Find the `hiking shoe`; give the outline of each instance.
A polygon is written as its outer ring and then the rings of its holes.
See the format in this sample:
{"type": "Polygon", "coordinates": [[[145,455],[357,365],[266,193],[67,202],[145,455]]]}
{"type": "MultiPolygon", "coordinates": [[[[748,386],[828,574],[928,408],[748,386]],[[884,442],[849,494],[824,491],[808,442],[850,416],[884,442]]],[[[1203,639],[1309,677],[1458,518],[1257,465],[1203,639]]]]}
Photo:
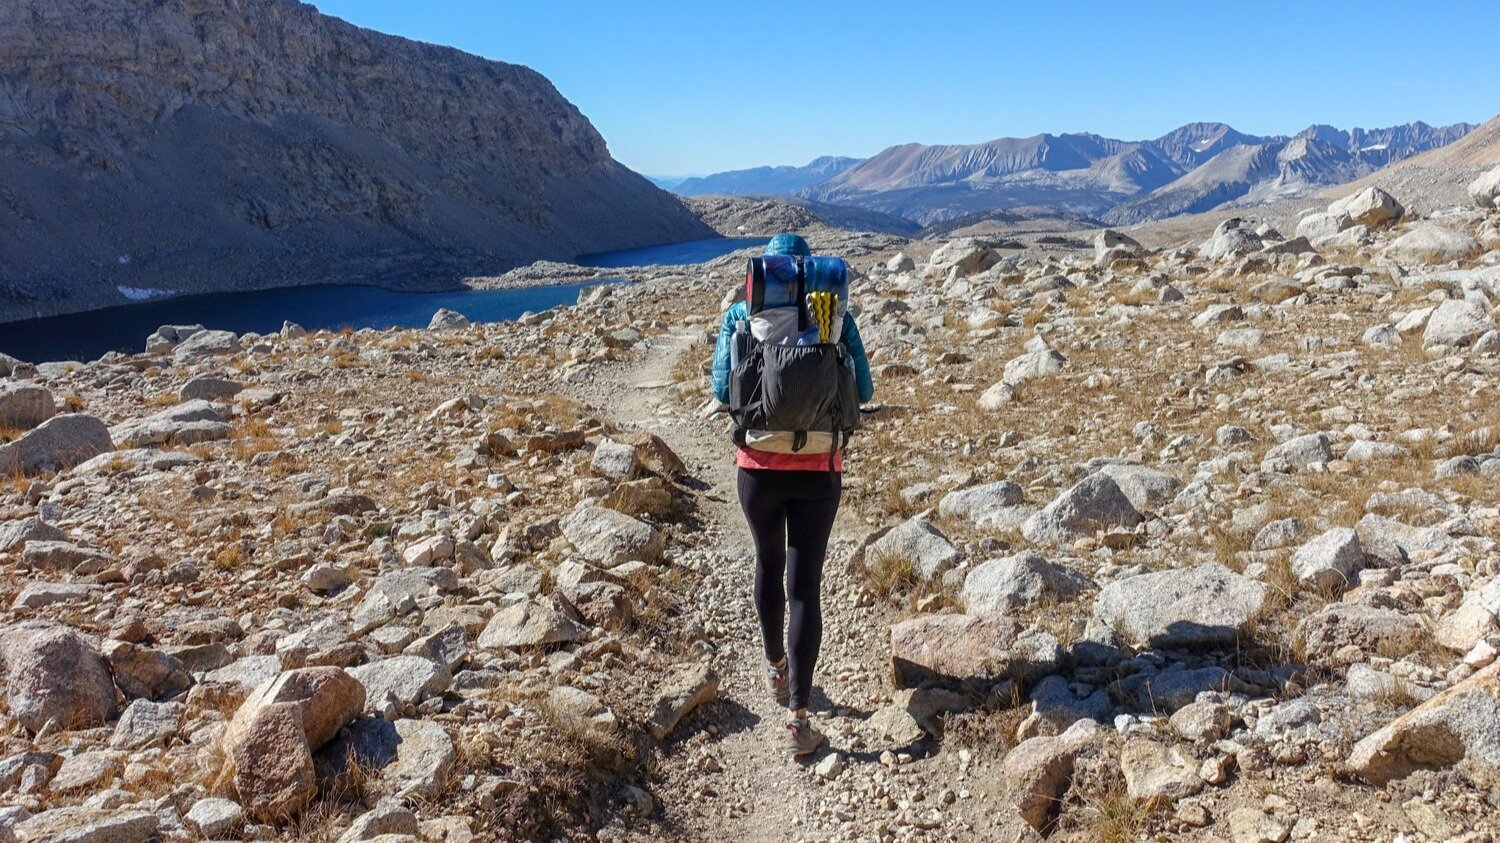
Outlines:
{"type": "Polygon", "coordinates": [[[808,718],[798,718],[787,721],[785,725],[787,730],[786,745],[790,756],[795,759],[810,755],[826,742],[826,737],[811,727],[808,718]]]}
{"type": "Polygon", "coordinates": [[[778,705],[785,707],[789,704],[789,687],[787,671],[787,664],[784,660],[780,667],[768,663],[765,669],[765,679],[767,688],[772,692],[778,705]]]}

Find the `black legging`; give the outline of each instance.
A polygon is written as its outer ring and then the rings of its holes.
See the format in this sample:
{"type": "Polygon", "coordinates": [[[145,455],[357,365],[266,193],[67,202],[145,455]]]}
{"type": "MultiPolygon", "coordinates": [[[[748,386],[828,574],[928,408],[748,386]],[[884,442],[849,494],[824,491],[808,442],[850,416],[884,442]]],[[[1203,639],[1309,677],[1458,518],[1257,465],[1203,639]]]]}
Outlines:
{"type": "Polygon", "coordinates": [[[756,546],[755,598],[767,660],[775,664],[789,653],[790,710],[806,709],[810,697],[813,673],[822,637],[822,618],[820,600],[821,577],[829,538],[840,500],[841,478],[837,473],[818,471],[790,471],[740,468],[738,476],[738,496],[756,546]],[[791,617],[785,647],[781,638],[788,603],[791,617]]]}

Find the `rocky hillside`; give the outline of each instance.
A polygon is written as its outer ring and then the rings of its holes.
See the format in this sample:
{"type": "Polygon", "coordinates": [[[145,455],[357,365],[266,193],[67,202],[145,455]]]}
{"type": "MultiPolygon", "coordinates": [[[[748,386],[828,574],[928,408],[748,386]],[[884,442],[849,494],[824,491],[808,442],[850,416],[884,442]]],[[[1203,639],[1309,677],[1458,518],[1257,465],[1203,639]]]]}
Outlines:
{"type": "Polygon", "coordinates": [[[1152,250],[1109,230],[1086,252],[998,251],[982,238],[929,243],[814,231],[814,250],[845,255],[860,272],[858,316],[874,367],[877,400],[852,447],[823,590],[826,626],[813,713],[832,744],[802,766],[781,755],[781,714],[763,684],[749,539],[735,501],[732,451],[702,377],[715,326],[741,278],[732,262],[643,273],[643,284],[589,288],[575,306],[490,325],[440,311],[428,329],[246,335],[171,325],[147,340],[148,353],[75,364],[0,362],[0,840],[168,843],[230,839],[407,843],[532,840],[1125,841],[1484,841],[1500,832],[1500,511],[1493,490],[1500,467],[1500,167],[1470,181],[1465,204],[1425,216],[1377,189],[1342,199],[1285,233],[1257,218],[1226,221],[1207,239],[1152,250]]]}
{"type": "Polygon", "coordinates": [[[670,196],[611,159],[599,132],[545,78],[529,69],[357,28],[291,0],[176,0],[147,4],[117,0],[17,0],[0,11],[0,320],[92,308],[125,301],[118,287],[200,292],[323,282],[452,281],[461,274],[598,251],[711,236],[709,230],[670,196]]]}
{"type": "Polygon", "coordinates": [[[1473,127],[1467,123],[1435,128],[1419,122],[1385,129],[1344,131],[1315,125],[1292,137],[1255,137],[1216,123],[1192,123],[1151,141],[1123,141],[1090,134],[1039,135],[1028,138],[1004,138],[982,144],[933,146],[913,144],[892,147],[823,182],[798,190],[797,194],[832,204],[851,204],[899,215],[927,224],[991,209],[1039,206],[1123,224],[1201,211],[1232,203],[1254,203],[1313,192],[1316,188],[1347,182],[1406,157],[1453,142],[1473,127]]]}

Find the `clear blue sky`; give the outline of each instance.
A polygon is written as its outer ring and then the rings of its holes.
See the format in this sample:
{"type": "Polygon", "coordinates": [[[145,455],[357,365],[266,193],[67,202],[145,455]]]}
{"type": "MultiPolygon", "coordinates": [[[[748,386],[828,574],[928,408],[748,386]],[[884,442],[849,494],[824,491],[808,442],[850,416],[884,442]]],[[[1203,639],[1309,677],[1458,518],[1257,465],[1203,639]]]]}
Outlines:
{"type": "Polygon", "coordinates": [[[1369,128],[1419,120],[1431,123],[1482,122],[1500,112],[1500,1],[1407,2],[1320,0],[1244,2],[918,2],[667,0],[634,3],[582,0],[313,0],[318,9],[362,26],[530,66],[547,76],[601,131],[617,159],[646,174],[696,174],[768,164],[802,164],[822,154],[867,156],[898,142],[971,143],[1006,136],[1085,131],[1126,139],[1153,138],[1189,121],[1222,121],[1251,134],[1290,134],[1314,122],[1369,128]]]}

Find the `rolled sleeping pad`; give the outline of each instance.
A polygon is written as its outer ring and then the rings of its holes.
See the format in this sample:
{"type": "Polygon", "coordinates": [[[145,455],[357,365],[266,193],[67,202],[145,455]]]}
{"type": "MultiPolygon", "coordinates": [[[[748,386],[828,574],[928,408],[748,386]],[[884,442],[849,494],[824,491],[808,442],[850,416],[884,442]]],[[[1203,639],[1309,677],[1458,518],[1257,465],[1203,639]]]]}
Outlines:
{"type": "Polygon", "coordinates": [[[749,313],[753,315],[767,308],[790,307],[796,305],[800,286],[800,265],[797,256],[764,256],[749,259],[746,282],[746,300],[749,313]]]}
{"type": "Polygon", "coordinates": [[[750,313],[754,314],[767,308],[796,306],[799,296],[808,292],[823,291],[834,293],[842,305],[848,301],[848,266],[842,258],[830,257],[764,256],[749,259],[746,282],[746,300],[750,313]]]}

